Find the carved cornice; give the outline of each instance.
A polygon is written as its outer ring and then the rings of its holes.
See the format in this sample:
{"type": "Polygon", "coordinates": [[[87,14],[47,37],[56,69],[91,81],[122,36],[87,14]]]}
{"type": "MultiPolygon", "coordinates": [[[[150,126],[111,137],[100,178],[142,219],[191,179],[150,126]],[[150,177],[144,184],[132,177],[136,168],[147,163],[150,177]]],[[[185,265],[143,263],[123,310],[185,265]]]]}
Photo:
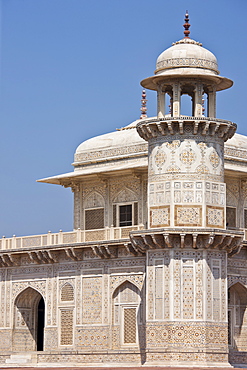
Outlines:
{"type": "Polygon", "coordinates": [[[143,256],[143,252],[140,252],[136,247],[132,246],[129,239],[121,239],[117,240],[114,240],[94,242],[75,243],[42,247],[33,247],[16,249],[0,251],[0,267],[12,267],[21,265],[21,256],[28,256],[30,263],[41,264],[50,264],[59,263],[59,253],[63,253],[66,257],[72,261],[80,261],[84,260],[83,253],[86,249],[91,249],[93,255],[99,258],[104,259],[117,258],[118,254],[117,251],[119,247],[124,248],[129,256],[143,256]]]}
{"type": "Polygon", "coordinates": [[[147,143],[141,144],[134,144],[136,145],[131,144],[127,146],[122,146],[114,147],[106,149],[80,152],[75,154],[75,162],[72,164],[75,166],[84,165],[90,163],[96,163],[113,160],[117,160],[125,158],[129,159],[134,158],[137,156],[142,156],[147,154],[147,143]]]}
{"type": "Polygon", "coordinates": [[[224,250],[231,256],[238,253],[242,249],[244,233],[241,231],[236,231],[212,229],[153,229],[138,231],[134,231],[130,233],[130,240],[135,249],[141,253],[146,253],[147,250],[161,248],[159,249],[168,248],[174,248],[213,249],[224,250]]]}
{"type": "Polygon", "coordinates": [[[178,67],[181,68],[181,67],[188,68],[196,68],[209,69],[217,73],[218,74],[219,72],[217,63],[211,60],[209,60],[201,58],[186,58],[182,57],[184,58],[171,58],[159,61],[156,66],[156,70],[155,73],[159,72],[163,70],[170,69],[178,67]]]}
{"type": "Polygon", "coordinates": [[[246,163],[247,159],[247,150],[245,149],[236,148],[232,147],[226,145],[224,151],[224,153],[225,159],[236,160],[234,161],[239,161],[243,162],[244,160],[246,163]]]}
{"type": "Polygon", "coordinates": [[[139,134],[144,140],[148,141],[153,138],[156,138],[160,136],[177,135],[181,135],[186,137],[188,135],[203,136],[207,136],[216,137],[225,141],[232,137],[236,130],[236,124],[229,121],[214,118],[198,117],[164,117],[166,118],[154,119],[149,119],[141,121],[137,125],[137,130],[139,134]]]}

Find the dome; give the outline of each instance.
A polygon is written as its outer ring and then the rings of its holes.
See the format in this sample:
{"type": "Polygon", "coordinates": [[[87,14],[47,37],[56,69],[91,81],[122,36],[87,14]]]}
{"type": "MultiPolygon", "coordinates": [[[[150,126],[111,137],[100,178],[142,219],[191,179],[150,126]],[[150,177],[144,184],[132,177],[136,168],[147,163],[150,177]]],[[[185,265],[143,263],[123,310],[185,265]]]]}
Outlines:
{"type": "Polygon", "coordinates": [[[139,121],[138,119],[130,124],[116,131],[101,135],[91,138],[81,143],[77,148],[75,154],[77,154],[81,152],[94,150],[105,149],[112,147],[124,146],[125,145],[130,145],[134,143],[139,143],[144,141],[139,135],[136,130],[136,125],[139,121]]]}
{"type": "Polygon", "coordinates": [[[81,143],[77,148],[75,152],[75,165],[84,162],[97,161],[100,159],[112,158],[126,154],[130,154],[136,152],[136,150],[142,152],[143,150],[143,146],[147,146],[146,142],[141,138],[137,132],[136,127],[137,123],[141,120],[137,120],[122,128],[112,132],[94,137],[87,140],[81,143]],[[139,149],[136,147],[138,145],[139,149]]]}
{"type": "Polygon", "coordinates": [[[188,37],[184,37],[184,38],[176,42],[170,47],[161,53],[157,58],[155,75],[147,78],[141,81],[141,85],[145,88],[157,91],[159,83],[167,83],[173,78],[187,78],[189,77],[202,79],[210,85],[214,85],[217,91],[226,89],[232,86],[233,82],[227,78],[219,76],[217,59],[213,53],[203,47],[202,44],[193,40],[188,37]]]}
{"type": "Polygon", "coordinates": [[[198,74],[198,69],[202,70],[203,68],[203,73],[207,74],[211,74],[218,75],[218,65],[217,60],[213,53],[206,49],[202,47],[202,44],[193,40],[189,38],[185,38],[175,43],[169,48],[162,52],[157,59],[155,75],[165,74],[180,73],[186,73],[186,69],[190,68],[189,69],[189,74],[198,74]]]}
{"type": "Polygon", "coordinates": [[[247,137],[245,135],[241,135],[241,134],[236,133],[232,136],[233,137],[229,139],[225,145],[228,147],[234,147],[239,150],[247,150],[247,137]]]}

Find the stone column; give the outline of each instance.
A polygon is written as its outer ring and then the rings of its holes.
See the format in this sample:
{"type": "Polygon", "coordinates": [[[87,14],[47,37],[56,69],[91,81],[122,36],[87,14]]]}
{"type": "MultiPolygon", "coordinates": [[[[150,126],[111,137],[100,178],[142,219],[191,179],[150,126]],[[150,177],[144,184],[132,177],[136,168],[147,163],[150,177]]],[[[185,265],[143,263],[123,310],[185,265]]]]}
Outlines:
{"type": "Polygon", "coordinates": [[[180,102],[181,97],[181,93],[180,84],[179,82],[175,82],[173,85],[173,110],[172,108],[173,117],[178,117],[180,116],[181,100],[180,102]]]}
{"type": "Polygon", "coordinates": [[[80,189],[81,185],[80,183],[77,183],[75,187],[75,185],[71,185],[71,189],[74,195],[74,230],[76,230],[82,226],[81,223],[80,210],[81,212],[81,193],[80,189]]]}
{"type": "Polygon", "coordinates": [[[165,94],[162,90],[162,87],[160,86],[157,92],[157,117],[160,118],[164,118],[165,116],[165,94]]]}
{"type": "Polygon", "coordinates": [[[202,105],[203,87],[202,83],[198,82],[197,84],[196,82],[195,93],[195,97],[194,112],[194,116],[197,117],[201,117],[202,115],[203,109],[202,111],[203,106],[202,105]]]}
{"type": "Polygon", "coordinates": [[[208,93],[208,117],[216,117],[216,90],[214,86],[208,93]]]}

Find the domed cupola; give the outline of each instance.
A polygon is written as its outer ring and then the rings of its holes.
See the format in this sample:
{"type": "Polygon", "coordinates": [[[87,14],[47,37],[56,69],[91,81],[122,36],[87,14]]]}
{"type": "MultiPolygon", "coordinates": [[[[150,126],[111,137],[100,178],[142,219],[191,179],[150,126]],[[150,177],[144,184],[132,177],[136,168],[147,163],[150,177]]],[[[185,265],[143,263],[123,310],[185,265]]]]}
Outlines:
{"type": "Polygon", "coordinates": [[[206,49],[202,47],[202,44],[191,39],[187,37],[180,40],[176,42],[172,46],[161,53],[157,59],[156,65],[156,69],[155,74],[158,75],[177,74],[181,74],[186,73],[186,71],[190,74],[198,74],[202,73],[204,74],[219,75],[217,60],[213,53],[206,49]]]}
{"type": "Polygon", "coordinates": [[[213,53],[203,47],[202,44],[190,38],[189,23],[189,16],[187,12],[185,16],[184,33],[184,38],[176,42],[169,48],[164,51],[158,56],[156,64],[156,69],[153,76],[147,78],[141,81],[141,85],[145,88],[158,91],[158,117],[161,118],[170,113],[173,117],[180,116],[180,99],[182,95],[187,95],[191,96],[192,102],[192,116],[200,116],[204,115],[203,98],[203,94],[206,94],[208,99],[207,117],[215,117],[216,114],[215,109],[216,104],[215,100],[216,96],[216,91],[224,90],[232,86],[233,82],[229,79],[219,75],[217,59],[213,53]],[[171,108],[170,112],[165,112],[165,104],[164,100],[167,93],[171,100],[170,104],[171,108]]]}

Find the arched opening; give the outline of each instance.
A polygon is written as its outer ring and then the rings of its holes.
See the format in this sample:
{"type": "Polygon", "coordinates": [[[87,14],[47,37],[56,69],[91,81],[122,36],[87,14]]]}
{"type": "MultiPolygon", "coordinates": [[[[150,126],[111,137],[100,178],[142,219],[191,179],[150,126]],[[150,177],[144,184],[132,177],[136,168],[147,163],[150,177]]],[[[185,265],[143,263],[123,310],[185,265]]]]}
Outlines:
{"type": "Polygon", "coordinates": [[[45,299],[41,298],[38,305],[37,320],[37,351],[43,351],[44,347],[44,333],[45,315],[45,305],[44,300],[45,299]]]}
{"type": "Polygon", "coordinates": [[[44,300],[40,293],[33,289],[29,287],[20,293],[17,297],[14,304],[14,315],[13,338],[13,350],[21,352],[32,351],[42,351],[44,346],[45,306],[44,300]]]}
{"type": "Polygon", "coordinates": [[[247,290],[241,283],[237,283],[229,288],[228,293],[228,340],[230,349],[241,351],[247,351],[247,344],[246,340],[247,332],[247,309],[246,311],[247,303],[247,290]]]}
{"type": "Polygon", "coordinates": [[[204,117],[208,117],[208,97],[206,93],[204,92],[202,96],[202,114],[204,117]]]}
{"type": "Polygon", "coordinates": [[[170,93],[165,93],[165,115],[167,116],[171,116],[172,114],[172,102],[171,93],[169,94],[170,93]]]}
{"type": "Polygon", "coordinates": [[[181,113],[180,111],[181,116],[192,116],[194,115],[193,110],[193,102],[191,96],[190,96],[187,94],[183,94],[181,97],[181,113]]]}

